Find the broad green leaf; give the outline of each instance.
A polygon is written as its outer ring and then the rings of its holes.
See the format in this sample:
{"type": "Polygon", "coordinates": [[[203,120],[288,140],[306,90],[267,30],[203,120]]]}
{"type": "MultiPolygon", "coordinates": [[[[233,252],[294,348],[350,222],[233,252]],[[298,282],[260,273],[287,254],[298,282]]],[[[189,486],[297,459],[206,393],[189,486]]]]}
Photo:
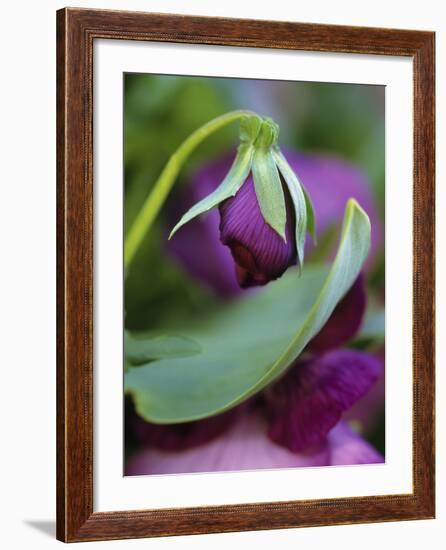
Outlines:
{"type": "Polygon", "coordinates": [[[370,224],[367,216],[356,202],[350,198],[347,204],[338,252],[331,268],[308,266],[299,279],[296,269],[290,270],[281,278],[258,292],[229,304],[216,314],[201,320],[191,322],[180,334],[199,343],[204,351],[196,356],[165,359],[130,369],[125,376],[126,392],[132,396],[139,415],[149,421],[164,424],[190,421],[211,416],[233,407],[261,390],[284,372],[325,324],[336,306],[354,282],[367,256],[370,244],[370,224]]]}
{"type": "Polygon", "coordinates": [[[285,202],[282,186],[277,168],[271,153],[270,149],[258,148],[255,151],[252,163],[252,170],[256,195],[264,220],[269,225],[285,240],[286,213],[285,202]]]}
{"type": "Polygon", "coordinates": [[[174,357],[181,357],[195,355],[201,352],[202,349],[199,343],[190,338],[181,335],[163,334],[158,333],[147,335],[134,335],[125,330],[124,337],[124,348],[126,361],[131,365],[139,365],[152,360],[174,357]]]}
{"type": "Polygon", "coordinates": [[[307,206],[304,193],[299,181],[280,150],[275,149],[272,154],[277,166],[285,181],[294,205],[295,213],[295,224],[296,246],[299,260],[299,264],[302,268],[304,260],[304,250],[307,227],[307,206]]]}
{"type": "Polygon", "coordinates": [[[228,173],[220,185],[213,192],[190,208],[182,217],[180,221],[175,226],[168,237],[171,239],[178,229],[196,217],[208,211],[216,206],[224,200],[235,195],[245,181],[249,174],[251,167],[254,150],[254,145],[242,143],[239,147],[234,161],[228,173]]]}

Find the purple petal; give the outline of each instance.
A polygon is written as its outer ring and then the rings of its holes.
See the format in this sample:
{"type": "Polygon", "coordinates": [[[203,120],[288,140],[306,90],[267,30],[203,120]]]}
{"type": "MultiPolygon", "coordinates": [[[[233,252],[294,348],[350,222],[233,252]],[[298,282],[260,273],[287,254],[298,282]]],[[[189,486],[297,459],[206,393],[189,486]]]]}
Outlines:
{"type": "Polygon", "coordinates": [[[126,465],[125,475],[171,474],[182,473],[230,471],[325,466],[345,464],[367,464],[383,462],[383,457],[345,424],[341,422],[332,430],[324,444],[317,449],[304,453],[294,453],[270,440],[266,435],[267,428],[266,421],[257,410],[242,417],[228,432],[208,443],[186,450],[176,452],[147,448],[135,454],[126,465]]]}
{"type": "Polygon", "coordinates": [[[246,411],[246,406],[242,405],[234,408],[224,413],[205,419],[197,421],[177,424],[163,425],[148,422],[139,417],[134,410],[127,410],[126,413],[127,424],[128,428],[140,443],[164,450],[177,451],[187,449],[208,442],[220,435],[231,427],[242,411],[246,411]]]}
{"type": "Polygon", "coordinates": [[[354,337],[357,333],[362,323],[366,307],[366,294],[364,281],[364,277],[361,273],[353,285],[343,299],[339,302],[330,318],[318,334],[311,340],[306,349],[314,353],[320,353],[341,347],[354,337]]]}
{"type": "Polygon", "coordinates": [[[221,242],[230,248],[236,267],[237,280],[242,288],[264,284],[281,276],[287,268],[297,263],[297,255],[294,231],[294,218],[292,214],[292,208],[287,204],[286,242],[265,222],[260,209],[256,195],[252,177],[250,176],[234,197],[226,200],[220,206],[221,223],[220,221],[221,242]]]}
{"type": "Polygon", "coordinates": [[[270,427],[268,433],[271,439],[293,451],[298,452],[322,444],[328,433],[339,421],[343,412],[347,411],[351,406],[368,392],[382,371],[382,362],[377,358],[367,353],[351,350],[338,350],[314,358],[296,362],[278,382],[266,389],[264,393],[270,416],[270,427]]]}
{"type": "Polygon", "coordinates": [[[367,464],[384,463],[384,457],[369,444],[357,434],[344,422],[340,422],[330,433],[328,437],[328,445],[330,449],[330,465],[336,465],[367,464]]]}
{"type": "Polygon", "coordinates": [[[382,419],[385,409],[385,354],[384,349],[382,349],[373,353],[379,357],[383,364],[383,369],[377,381],[365,397],[356,403],[346,414],[345,419],[359,426],[362,433],[369,433],[375,430],[378,422],[382,419]]]}
{"type": "Polygon", "coordinates": [[[325,448],[306,454],[295,454],[271,441],[266,435],[267,425],[265,419],[256,411],[245,415],[227,432],[222,436],[208,443],[180,452],[172,452],[149,448],[137,453],[129,462],[126,468],[126,475],[164,474],[177,473],[208,472],[300,467],[305,466],[320,466],[329,464],[329,450],[325,448]]]}

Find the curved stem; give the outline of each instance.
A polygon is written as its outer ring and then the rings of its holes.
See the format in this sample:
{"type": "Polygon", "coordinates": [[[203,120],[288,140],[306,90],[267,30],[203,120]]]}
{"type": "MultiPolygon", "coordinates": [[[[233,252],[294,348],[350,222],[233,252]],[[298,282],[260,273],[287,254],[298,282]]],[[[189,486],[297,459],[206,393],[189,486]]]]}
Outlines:
{"type": "Polygon", "coordinates": [[[251,111],[245,110],[237,110],[229,112],[214,119],[208,122],[199,128],[190,135],[171,156],[168,161],[134,221],[125,240],[124,249],[124,268],[127,270],[145,235],[152,224],[165,201],[184,163],[195,148],[206,138],[211,134],[230,123],[245,116],[251,116],[256,114],[251,111]]]}

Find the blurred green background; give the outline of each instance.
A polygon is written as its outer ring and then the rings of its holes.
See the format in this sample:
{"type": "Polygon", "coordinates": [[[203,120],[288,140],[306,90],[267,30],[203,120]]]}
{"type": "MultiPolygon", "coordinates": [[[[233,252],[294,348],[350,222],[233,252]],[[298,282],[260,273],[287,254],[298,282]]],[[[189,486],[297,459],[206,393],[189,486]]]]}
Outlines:
{"type": "MultiPolygon", "coordinates": [[[[125,230],[127,231],[169,157],[187,136],[197,128],[211,119],[233,109],[249,109],[273,118],[280,125],[280,145],[304,152],[320,152],[338,156],[360,167],[368,176],[384,228],[384,150],[385,90],[383,86],[211,78],[137,74],[126,74],[124,81],[125,230]]],[[[126,329],[135,330],[157,329],[215,306],[219,300],[190,276],[166,253],[163,236],[168,231],[164,208],[140,249],[125,282],[126,329]]],[[[183,169],[176,186],[183,186],[192,171],[238,145],[238,124],[233,124],[216,133],[199,146],[183,169]]],[[[379,255],[368,278],[371,301],[378,302],[384,298],[384,249],[379,255]]],[[[369,430],[368,437],[379,450],[384,451],[384,411],[369,430]]]]}

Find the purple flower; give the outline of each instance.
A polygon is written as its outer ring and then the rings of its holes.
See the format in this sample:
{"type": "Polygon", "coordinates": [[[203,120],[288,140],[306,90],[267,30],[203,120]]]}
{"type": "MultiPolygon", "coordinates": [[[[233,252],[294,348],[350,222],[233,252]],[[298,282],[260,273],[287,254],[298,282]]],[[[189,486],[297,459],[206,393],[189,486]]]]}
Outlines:
{"type": "Polygon", "coordinates": [[[345,349],[328,352],[323,355],[297,361],[281,380],[267,389],[265,394],[270,420],[268,435],[271,439],[293,451],[298,452],[321,445],[329,432],[339,421],[343,413],[367,393],[381,373],[382,365],[378,359],[366,353],[345,349]]]}
{"type": "Polygon", "coordinates": [[[318,448],[306,453],[294,453],[270,440],[266,435],[267,427],[266,420],[258,414],[252,413],[244,416],[236,423],[230,426],[225,435],[214,439],[204,444],[186,449],[180,452],[174,452],[152,447],[147,447],[132,457],[126,466],[125,475],[169,474],[180,473],[231,471],[304,467],[317,466],[382,463],[383,459],[379,453],[344,423],[339,423],[329,434],[325,443],[318,448]]]}
{"type": "Polygon", "coordinates": [[[344,413],[366,394],[380,376],[383,368],[382,360],[368,353],[341,348],[353,338],[359,329],[365,309],[364,279],[360,276],[320,332],[308,345],[303,355],[295,361],[282,378],[270,385],[258,395],[225,413],[203,420],[182,424],[164,426],[147,423],[134,414],[128,415],[128,425],[143,447],[126,466],[126,475],[291,467],[383,462],[383,457],[342,421],[344,413]]]}
{"type": "MultiPolygon", "coordinates": [[[[253,199],[252,177],[248,177],[245,184],[233,199],[229,199],[220,206],[221,218],[215,209],[187,223],[169,243],[169,250],[182,264],[188,272],[219,295],[228,296],[238,294],[240,289],[237,279],[243,282],[244,277],[255,277],[262,282],[268,277],[278,276],[296,259],[293,255],[293,240],[288,238],[286,244],[259,216],[259,206],[253,199]],[[251,218],[245,222],[246,234],[242,222],[228,217],[231,211],[251,206],[251,218]],[[254,227],[268,235],[268,239],[248,239],[248,229],[254,227]],[[274,254],[274,270],[264,261],[274,254]],[[231,242],[242,242],[242,247],[230,246],[231,242]],[[220,246],[221,240],[232,248],[220,246]],[[268,272],[262,275],[267,266],[268,272]],[[234,277],[234,258],[236,273],[234,277]]],[[[323,238],[324,234],[341,220],[347,198],[356,198],[371,219],[371,248],[366,267],[372,264],[382,243],[381,225],[375,202],[366,177],[362,171],[347,162],[329,156],[299,153],[286,149],[285,154],[291,167],[296,173],[311,197],[317,221],[319,239],[323,238]]],[[[188,208],[214,191],[230,167],[233,154],[228,154],[199,170],[187,185],[187,193],[177,197],[174,211],[170,211],[170,219],[175,220],[181,211],[188,208]]],[[[292,234],[291,223],[287,215],[286,235],[292,234]]],[[[309,240],[306,244],[306,250],[311,252],[311,244],[309,240]]],[[[285,192],[287,208],[289,213],[289,198],[285,192]]]]}
{"type": "Polygon", "coordinates": [[[218,205],[221,216],[220,230],[222,243],[229,247],[236,264],[236,275],[239,285],[243,288],[265,284],[281,276],[288,267],[297,263],[303,267],[305,241],[307,230],[315,238],[315,218],[310,198],[277,145],[278,127],[271,119],[254,116],[242,119],[240,132],[241,142],[234,160],[224,176],[215,181],[213,190],[190,207],[171,231],[169,239],[181,228],[218,205]]]}

